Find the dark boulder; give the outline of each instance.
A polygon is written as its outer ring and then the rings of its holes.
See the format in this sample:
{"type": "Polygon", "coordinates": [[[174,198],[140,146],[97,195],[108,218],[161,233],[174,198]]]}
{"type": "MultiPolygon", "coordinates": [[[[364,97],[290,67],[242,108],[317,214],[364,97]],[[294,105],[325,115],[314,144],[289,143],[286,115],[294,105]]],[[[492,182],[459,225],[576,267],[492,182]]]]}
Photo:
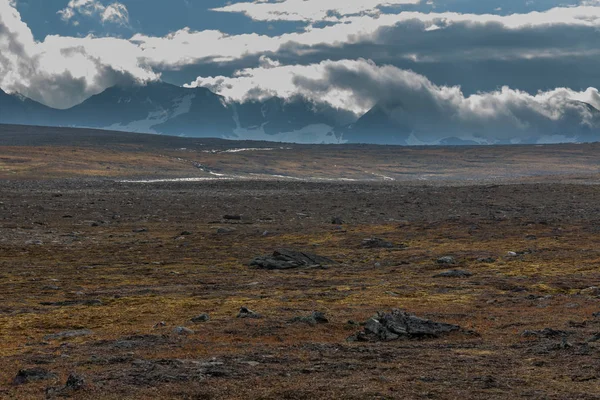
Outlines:
{"type": "Polygon", "coordinates": [[[65,386],[66,389],[74,390],[76,391],[82,389],[85,385],[85,380],[82,376],[72,373],[68,376],[65,386]]]}
{"type": "Polygon", "coordinates": [[[21,369],[13,380],[13,384],[17,385],[26,384],[31,382],[52,379],[58,378],[56,374],[42,368],[33,368],[31,369],[21,369]]]}
{"type": "Polygon", "coordinates": [[[435,278],[467,278],[472,276],[473,275],[471,272],[463,270],[459,270],[453,269],[455,270],[451,270],[440,273],[433,276],[435,278]]]}
{"type": "Polygon", "coordinates": [[[386,341],[397,340],[403,338],[407,339],[436,338],[454,332],[458,332],[462,330],[460,326],[446,323],[437,322],[417,317],[414,315],[401,310],[392,310],[392,313],[380,312],[365,323],[363,330],[347,339],[350,341],[386,341]]]}
{"type": "Polygon", "coordinates": [[[342,218],[340,217],[332,217],[331,222],[332,224],[336,225],[340,225],[344,224],[344,222],[342,218]]]}
{"type": "Polygon", "coordinates": [[[312,326],[319,324],[325,324],[329,322],[329,320],[323,312],[314,311],[311,315],[307,316],[299,316],[294,318],[289,321],[292,323],[305,323],[312,326]]]}
{"type": "Polygon", "coordinates": [[[328,258],[309,253],[283,249],[275,251],[272,255],[258,257],[251,261],[249,265],[258,269],[279,270],[298,268],[317,268],[329,265],[336,264],[336,262],[328,258]]]}
{"type": "Polygon", "coordinates": [[[78,330],[66,331],[57,333],[55,334],[51,334],[44,336],[44,340],[55,340],[72,338],[90,335],[94,334],[91,330],[87,329],[80,329],[78,330]]]}
{"type": "Polygon", "coordinates": [[[551,328],[545,328],[541,330],[525,330],[521,335],[524,337],[551,338],[564,336],[568,335],[568,332],[551,328]]]}
{"type": "Polygon", "coordinates": [[[390,248],[405,247],[403,246],[396,246],[396,245],[392,243],[379,238],[367,238],[369,239],[364,239],[362,242],[362,247],[367,248],[390,248]]]}
{"type": "Polygon", "coordinates": [[[445,256],[437,259],[437,263],[443,265],[451,265],[456,264],[456,261],[454,257],[450,256],[445,256]]]}
{"type": "Polygon", "coordinates": [[[210,318],[209,314],[204,313],[192,318],[191,317],[191,322],[196,323],[201,323],[206,322],[210,320],[210,318]]]}
{"type": "Polygon", "coordinates": [[[262,315],[251,310],[246,307],[241,307],[239,312],[237,316],[237,318],[262,318],[262,315]]]}

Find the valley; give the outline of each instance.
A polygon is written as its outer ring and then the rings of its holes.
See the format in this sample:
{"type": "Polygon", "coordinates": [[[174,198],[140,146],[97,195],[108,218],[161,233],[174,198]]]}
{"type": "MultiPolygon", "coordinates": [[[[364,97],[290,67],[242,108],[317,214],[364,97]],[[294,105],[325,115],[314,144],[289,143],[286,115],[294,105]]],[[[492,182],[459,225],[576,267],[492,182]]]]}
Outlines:
{"type": "Polygon", "coordinates": [[[0,397],[11,399],[48,398],[117,399],[187,398],[192,399],[360,399],[365,398],[440,399],[597,399],[600,319],[598,201],[598,144],[476,147],[313,146],[182,138],[90,130],[0,126],[0,397]]]}

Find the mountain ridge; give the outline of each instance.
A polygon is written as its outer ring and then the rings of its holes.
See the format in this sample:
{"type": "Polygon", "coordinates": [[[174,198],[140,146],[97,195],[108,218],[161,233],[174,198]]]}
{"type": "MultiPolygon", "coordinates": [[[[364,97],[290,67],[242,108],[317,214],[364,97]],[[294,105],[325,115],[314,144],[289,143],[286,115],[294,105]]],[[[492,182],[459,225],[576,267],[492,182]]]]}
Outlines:
{"type": "Polygon", "coordinates": [[[360,117],[332,107],[315,103],[298,96],[288,99],[274,97],[261,101],[229,102],[223,97],[204,87],[188,88],[158,81],[145,84],[123,84],[111,87],[68,109],[62,110],[52,108],[18,94],[8,94],[0,89],[0,123],[91,128],[192,137],[212,137],[229,139],[303,143],[356,143],[414,145],[437,145],[537,143],[596,141],[600,138],[600,110],[588,103],[575,100],[567,100],[568,112],[561,120],[554,121],[550,119],[524,133],[515,132],[514,137],[490,138],[483,135],[477,127],[446,129],[443,124],[438,127],[412,107],[410,101],[379,102],[360,117]],[[587,113],[587,121],[580,121],[581,112],[587,113]]]}

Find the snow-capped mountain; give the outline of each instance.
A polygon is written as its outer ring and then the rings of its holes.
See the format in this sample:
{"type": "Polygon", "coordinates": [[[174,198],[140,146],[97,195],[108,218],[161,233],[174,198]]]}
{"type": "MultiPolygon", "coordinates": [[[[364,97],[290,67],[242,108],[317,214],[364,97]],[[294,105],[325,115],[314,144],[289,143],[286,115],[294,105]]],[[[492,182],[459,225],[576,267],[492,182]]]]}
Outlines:
{"type": "Polygon", "coordinates": [[[561,101],[554,109],[533,110],[521,119],[518,113],[510,114],[503,118],[493,118],[476,120],[465,118],[458,114],[450,113],[446,110],[425,110],[412,108],[410,103],[405,104],[399,101],[392,103],[378,103],[355,122],[335,131],[344,142],[407,145],[474,145],[497,144],[538,144],[576,142],[588,142],[600,140],[600,111],[590,104],[573,100],[561,101]]]}
{"type": "Polygon", "coordinates": [[[249,139],[312,143],[339,143],[333,132],[336,122],[336,113],[327,108],[317,109],[311,104],[301,99],[289,102],[276,98],[261,102],[230,103],[220,96],[205,88],[184,88],[160,82],[143,86],[113,87],[65,111],[65,120],[69,126],[90,127],[137,132],[144,132],[195,137],[212,137],[238,139],[249,139]]]}
{"type": "Polygon", "coordinates": [[[352,114],[323,105],[319,105],[299,97],[285,100],[275,97],[264,101],[230,102],[206,88],[185,88],[161,82],[156,82],[145,85],[116,86],[108,89],[67,110],[56,110],[17,94],[8,94],[0,90],[0,123],[99,128],[103,129],[194,137],[206,137],[303,143],[360,143],[414,145],[443,145],[580,142],[600,140],[600,111],[588,103],[570,100],[562,102],[558,112],[538,112],[533,119],[528,114],[527,123],[515,129],[509,124],[503,124],[505,120],[487,121],[462,120],[458,116],[438,110],[421,110],[409,101],[381,102],[359,118],[352,114]]]}

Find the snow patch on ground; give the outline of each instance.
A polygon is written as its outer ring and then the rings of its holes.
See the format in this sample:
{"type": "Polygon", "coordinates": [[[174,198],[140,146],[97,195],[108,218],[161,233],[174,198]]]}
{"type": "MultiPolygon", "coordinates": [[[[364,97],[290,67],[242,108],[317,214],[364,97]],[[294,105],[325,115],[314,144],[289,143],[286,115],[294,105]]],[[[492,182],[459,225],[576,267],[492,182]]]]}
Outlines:
{"type": "Polygon", "coordinates": [[[222,151],[224,152],[227,153],[233,153],[249,151],[269,151],[276,150],[273,148],[240,148],[236,149],[232,149],[222,151]]]}
{"type": "Polygon", "coordinates": [[[577,138],[573,137],[569,137],[562,135],[547,135],[549,136],[544,136],[538,139],[536,143],[539,144],[550,144],[571,143],[578,143],[578,142],[577,138]]]}
{"type": "Polygon", "coordinates": [[[117,182],[126,183],[155,183],[176,182],[197,182],[208,181],[227,180],[233,178],[223,177],[218,178],[206,177],[198,177],[194,178],[175,178],[153,179],[129,180],[120,180],[117,182]]]}

